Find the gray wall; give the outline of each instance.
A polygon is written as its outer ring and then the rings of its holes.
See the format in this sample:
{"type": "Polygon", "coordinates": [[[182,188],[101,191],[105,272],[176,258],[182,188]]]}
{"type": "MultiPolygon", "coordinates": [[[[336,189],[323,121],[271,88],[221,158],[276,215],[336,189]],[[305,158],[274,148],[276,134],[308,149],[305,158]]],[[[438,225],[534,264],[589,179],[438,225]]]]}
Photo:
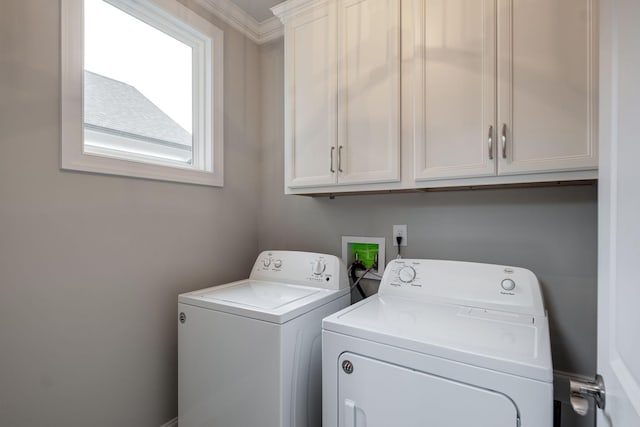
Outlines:
{"type": "Polygon", "coordinates": [[[46,0],[4,0],[0,1],[0,253],[0,425],[4,427],[68,426],[160,426],[177,415],[176,301],[178,293],[242,278],[251,266],[257,251],[259,108],[254,98],[258,90],[259,49],[233,30],[214,20],[225,32],[225,187],[220,189],[172,183],[59,171],[59,1],[46,0]]]}
{"type": "Polygon", "coordinates": [[[463,260],[513,265],[531,269],[541,280],[550,317],[554,369],[594,376],[596,367],[597,190],[595,186],[514,189],[360,196],[339,196],[334,199],[284,195],[283,160],[283,48],[281,40],[262,47],[262,155],[261,214],[259,220],[259,249],[294,249],[333,253],[341,256],[341,235],[386,237],[386,253],[395,256],[396,250],[391,241],[392,224],[408,224],[408,246],[402,250],[405,257],[463,260]]]}

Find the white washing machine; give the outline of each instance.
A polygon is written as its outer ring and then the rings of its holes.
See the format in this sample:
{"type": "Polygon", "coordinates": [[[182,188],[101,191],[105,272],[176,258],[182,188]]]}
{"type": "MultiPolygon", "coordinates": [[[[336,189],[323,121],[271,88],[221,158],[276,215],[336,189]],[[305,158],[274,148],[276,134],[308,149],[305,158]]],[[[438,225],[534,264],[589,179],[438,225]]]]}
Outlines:
{"type": "Polygon", "coordinates": [[[344,263],[335,256],[313,253],[282,251],[268,251],[260,254],[251,272],[249,279],[180,295],[178,300],[179,374],[179,427],[319,427],[321,423],[321,319],[349,305],[350,301],[348,280],[344,263]]]}
{"type": "Polygon", "coordinates": [[[422,427],[426,426],[443,427],[551,427],[553,423],[553,379],[548,324],[538,279],[526,269],[505,266],[448,261],[403,259],[392,261],[384,272],[378,294],[323,319],[323,427],[330,427],[422,427]]]}

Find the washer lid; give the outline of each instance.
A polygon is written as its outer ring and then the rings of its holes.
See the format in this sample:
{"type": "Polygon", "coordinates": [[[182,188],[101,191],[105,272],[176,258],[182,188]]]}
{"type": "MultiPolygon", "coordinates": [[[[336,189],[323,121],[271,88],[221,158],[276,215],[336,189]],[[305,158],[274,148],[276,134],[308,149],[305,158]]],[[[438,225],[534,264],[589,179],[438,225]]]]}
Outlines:
{"type": "Polygon", "coordinates": [[[284,323],[343,295],[348,294],[348,288],[338,291],[284,283],[260,281],[249,279],[179,295],[179,302],[210,309],[280,324],[284,323]]]}
{"type": "Polygon", "coordinates": [[[264,310],[273,310],[298,300],[309,296],[318,293],[320,289],[283,284],[263,282],[247,281],[233,286],[213,290],[201,296],[203,299],[208,300],[226,302],[253,307],[264,310]]]}
{"type": "Polygon", "coordinates": [[[323,329],[393,346],[468,364],[547,382],[553,381],[547,318],[519,313],[514,313],[450,304],[415,301],[400,297],[375,295],[357,304],[323,319],[323,329]]]}

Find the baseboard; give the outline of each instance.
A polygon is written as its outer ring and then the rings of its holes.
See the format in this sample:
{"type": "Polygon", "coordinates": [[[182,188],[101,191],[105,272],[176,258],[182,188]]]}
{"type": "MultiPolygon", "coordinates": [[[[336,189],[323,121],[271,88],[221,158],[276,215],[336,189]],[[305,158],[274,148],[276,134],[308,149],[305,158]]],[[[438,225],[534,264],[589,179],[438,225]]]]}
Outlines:
{"type": "Polygon", "coordinates": [[[159,427],[178,427],[178,417],[175,418],[169,421],[161,426],[159,427]]]}

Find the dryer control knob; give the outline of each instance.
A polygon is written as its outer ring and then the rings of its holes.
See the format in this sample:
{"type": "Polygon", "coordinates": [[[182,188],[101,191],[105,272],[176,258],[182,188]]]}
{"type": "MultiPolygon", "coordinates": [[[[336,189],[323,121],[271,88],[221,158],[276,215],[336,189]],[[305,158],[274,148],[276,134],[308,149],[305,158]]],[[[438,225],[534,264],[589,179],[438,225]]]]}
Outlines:
{"type": "Polygon", "coordinates": [[[319,260],[315,260],[312,264],[312,273],[317,276],[321,275],[325,270],[326,269],[326,265],[322,260],[318,259],[319,260]]]}
{"type": "Polygon", "coordinates": [[[273,264],[275,268],[280,268],[282,265],[282,260],[278,260],[280,259],[276,260],[275,260],[273,264]]]}
{"type": "Polygon", "coordinates": [[[516,286],[515,282],[511,279],[505,279],[501,281],[501,286],[505,291],[509,291],[513,290],[516,286]]]}
{"type": "Polygon", "coordinates": [[[263,263],[264,267],[269,267],[269,266],[271,263],[271,259],[269,258],[265,258],[264,260],[263,258],[263,263]]]}
{"type": "Polygon", "coordinates": [[[409,283],[413,281],[414,280],[416,276],[416,272],[414,268],[410,266],[403,266],[398,273],[399,280],[405,283],[409,283]]]}

